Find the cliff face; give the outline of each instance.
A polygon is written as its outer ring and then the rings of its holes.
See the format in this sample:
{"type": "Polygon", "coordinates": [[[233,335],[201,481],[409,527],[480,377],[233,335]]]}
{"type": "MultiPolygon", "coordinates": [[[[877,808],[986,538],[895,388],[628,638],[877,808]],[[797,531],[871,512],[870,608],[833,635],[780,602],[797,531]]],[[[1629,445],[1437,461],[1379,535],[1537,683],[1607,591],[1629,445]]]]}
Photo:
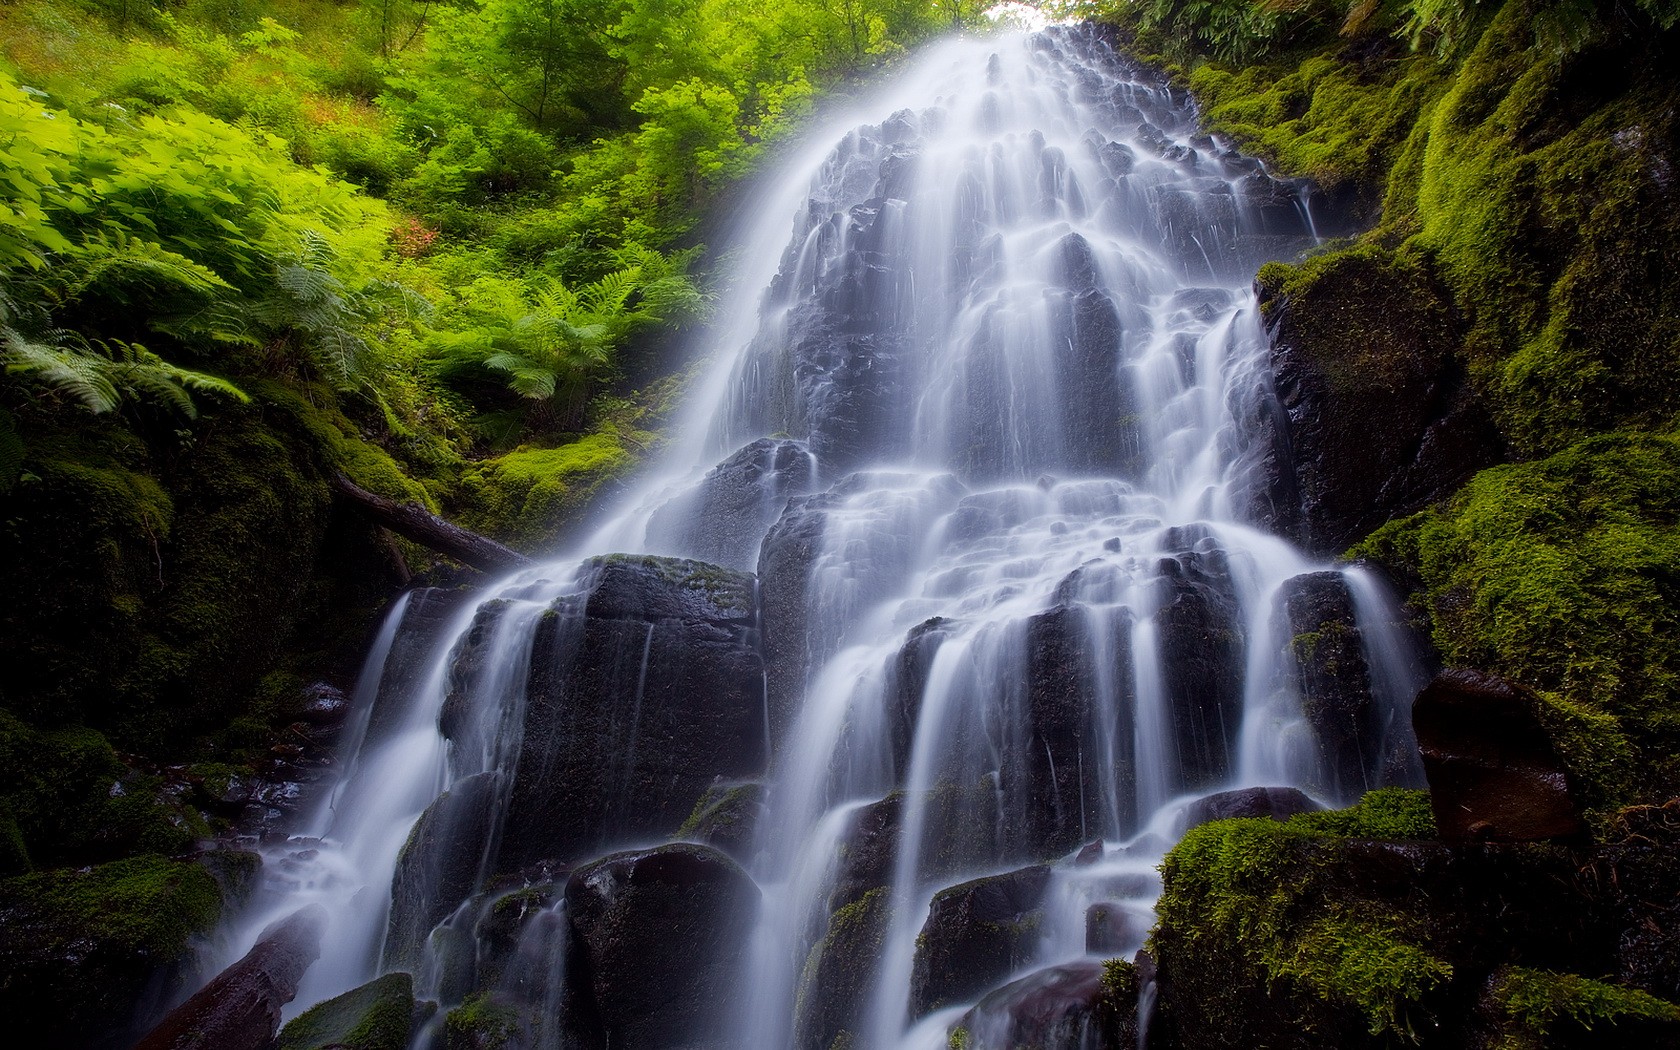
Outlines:
{"type": "MultiPolygon", "coordinates": [[[[1551,843],[1442,842],[1432,821],[1220,822],[1194,830],[1168,859],[1155,952],[1162,1010],[1153,1037],[1173,1046],[1479,1046],[1673,1045],[1679,995],[1670,892],[1651,892],[1675,871],[1680,691],[1673,652],[1680,546],[1676,541],[1675,367],[1680,364],[1679,114],[1674,32],[1615,13],[1565,47],[1548,33],[1544,5],[1515,2],[1471,18],[1465,42],[1446,59],[1411,54],[1376,39],[1320,37],[1284,58],[1234,67],[1199,59],[1186,74],[1212,126],[1294,174],[1314,175],[1371,208],[1372,231],[1294,265],[1270,264],[1259,273],[1279,403],[1268,519],[1311,549],[1365,559],[1383,569],[1447,664],[1501,675],[1556,756],[1557,778],[1585,810],[1590,835],[1551,843]]],[[[1447,734],[1471,733],[1462,716],[1447,713],[1447,734]]],[[[1431,769],[1438,811],[1446,788],[1431,769]]]]}

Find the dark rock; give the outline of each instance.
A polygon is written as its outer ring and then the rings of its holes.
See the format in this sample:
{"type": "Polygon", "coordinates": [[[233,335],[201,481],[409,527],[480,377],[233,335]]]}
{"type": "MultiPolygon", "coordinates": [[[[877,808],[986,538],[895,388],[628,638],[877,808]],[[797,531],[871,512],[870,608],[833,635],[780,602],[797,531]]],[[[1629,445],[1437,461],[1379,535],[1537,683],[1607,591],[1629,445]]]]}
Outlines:
{"type": "Polygon", "coordinates": [[[1473,670],[1451,669],[1440,673],[1415,699],[1412,715],[1440,836],[1447,841],[1510,842],[1579,837],[1586,831],[1569,790],[1564,767],[1537,716],[1537,700],[1527,689],[1501,678],[1473,670]]]}
{"type": "Polygon", "coordinates": [[[11,1040],[22,1046],[74,1046],[100,1050],[127,1050],[167,1006],[201,983],[194,951],[194,940],[211,934],[224,909],[215,879],[197,864],[142,856],[82,869],[38,871],[0,881],[0,1009],[7,1018],[11,1040]]]}
{"type": "Polygon", "coordinates": [[[1086,844],[1080,849],[1073,862],[1077,866],[1086,866],[1096,863],[1103,858],[1105,850],[1104,843],[1099,839],[1086,844]]]}
{"type": "MultiPolygon", "coordinates": [[[[1020,753],[1002,758],[1005,813],[1018,815],[1018,825],[1008,837],[1035,859],[1063,854],[1099,829],[1087,826],[1087,817],[1103,811],[1095,777],[1084,775],[1082,756],[1102,754],[1103,742],[1096,739],[1096,653],[1082,609],[1072,606],[1060,606],[1028,619],[1026,635],[1028,712],[1031,730],[1020,753]],[[1018,784],[1006,771],[1021,770],[1025,780],[1018,784]]],[[[1130,631],[1122,629],[1111,642],[1117,664],[1109,678],[1119,689],[1113,742],[1119,783],[1131,783],[1134,699],[1131,695],[1130,631]]],[[[1136,815],[1130,811],[1119,815],[1123,827],[1130,827],[1136,815]]],[[[1126,796],[1121,804],[1129,806],[1134,800],[1126,796]]]]}
{"type": "Polygon", "coordinates": [[[756,828],[765,811],[763,785],[757,781],[744,783],[721,783],[710,786],[696,804],[692,813],[674,835],[678,839],[702,843],[718,849],[744,864],[751,861],[756,828]]]}
{"type": "Polygon", "coordinates": [[[968,1036],[964,1046],[977,1050],[1014,1050],[1018,1048],[1116,1046],[1102,1038],[1102,1023],[1098,1015],[1104,993],[1103,966],[1097,962],[1081,961],[1041,970],[989,993],[956,1024],[968,1036]]]}
{"type": "Polygon", "coordinates": [[[328,683],[316,682],[306,688],[303,702],[297,716],[316,729],[339,726],[349,714],[350,701],[343,691],[328,683]]]}
{"type": "Polygon", "coordinates": [[[876,967],[882,953],[890,917],[890,890],[880,885],[833,912],[824,933],[806,960],[800,981],[794,1043],[795,1050],[823,1050],[850,1043],[852,1034],[867,1021],[860,1016],[867,1007],[876,967]]]}
{"type": "Polygon", "coordinates": [[[398,858],[391,887],[391,905],[385,945],[385,958],[393,965],[416,968],[422,964],[422,951],[433,928],[479,888],[495,826],[495,814],[504,778],[499,772],[486,772],[461,780],[433,802],[416,822],[398,858]]]}
{"type": "Polygon", "coordinates": [[[1001,875],[979,879],[940,891],[933,897],[929,914],[917,942],[909,1000],[911,1017],[920,1017],[936,1009],[971,999],[991,987],[1028,961],[1036,944],[1043,918],[1042,901],[1050,875],[1050,868],[1040,865],[1001,875]]]}
{"type": "Polygon", "coordinates": [[[1259,289],[1268,325],[1276,393],[1283,410],[1279,438],[1287,452],[1275,461],[1269,521],[1315,553],[1337,553],[1387,521],[1452,495],[1475,472],[1504,459],[1503,442],[1460,371],[1455,355],[1462,341],[1448,298],[1414,264],[1344,253],[1316,266],[1323,271],[1297,290],[1262,285],[1259,289]]]}
{"type": "Polygon", "coordinates": [[[382,739],[405,715],[417,689],[430,669],[438,647],[459,610],[475,595],[468,589],[422,588],[410,592],[401,618],[382,668],[376,694],[369,712],[365,738],[369,742],[382,739]]]}
{"type": "Polygon", "coordinates": [[[494,642],[513,603],[503,598],[484,602],[478,606],[466,631],[457,641],[451,653],[445,684],[446,694],[438,716],[439,730],[452,744],[449,753],[451,771],[458,776],[471,775],[480,769],[488,735],[494,735],[501,720],[502,709],[516,700],[512,695],[490,698],[498,703],[485,703],[483,693],[491,684],[486,680],[498,672],[498,649],[494,642]]]}
{"type": "Polygon", "coordinates": [[[758,891],[746,874],[723,854],[702,846],[682,844],[614,855],[574,871],[564,893],[572,935],[565,976],[592,1037],[582,1044],[617,1050],[662,1047],[722,1047],[725,1036],[716,1027],[727,1018],[718,1005],[732,999],[758,904],[758,891]]]}
{"type": "Polygon", "coordinates": [[[1305,717],[1314,731],[1334,796],[1349,802],[1382,783],[1383,726],[1372,694],[1370,678],[1351,593],[1341,572],[1325,571],[1296,576],[1283,584],[1281,599],[1305,717]]]}
{"type": "Polygon", "coordinates": [[[803,696],[816,645],[808,635],[808,596],[812,568],[821,551],[828,510],[839,502],[837,496],[822,494],[792,499],[763,542],[758,561],[759,596],[768,716],[772,741],[780,742],[792,723],[797,706],[803,696]]]}
{"type": "Polygon", "coordinates": [[[401,971],[387,974],[348,992],[315,1005],[288,1023],[280,1032],[277,1050],[406,1050],[414,1031],[417,1012],[410,975],[401,971]]]}
{"type": "Polygon", "coordinates": [[[934,617],[922,622],[909,630],[896,658],[890,668],[886,694],[889,699],[889,714],[894,780],[898,782],[907,775],[927,677],[939,648],[950,635],[953,623],[944,617],[934,617]]]}
{"type": "Polygon", "coordinates": [[[1244,641],[1239,608],[1225,553],[1203,527],[1190,526],[1169,529],[1162,546],[1174,554],[1159,563],[1160,585],[1166,591],[1156,618],[1166,696],[1173,721],[1181,784],[1188,789],[1211,785],[1227,779],[1241,722],[1244,641]]]}
{"type": "Polygon", "coordinates": [[[283,1006],[295,997],[301,976],[319,955],[320,940],[329,916],[321,905],[312,905],[265,929],[252,950],[171,1013],[136,1045],[136,1050],[267,1050],[273,1044],[283,1006]]]}
{"type": "Polygon", "coordinates": [[[1216,793],[1195,800],[1184,810],[1185,830],[1216,820],[1236,818],[1266,818],[1283,821],[1294,815],[1316,811],[1323,808],[1298,789],[1291,787],[1251,787],[1216,793]]]}
{"type": "Polygon", "coordinates": [[[757,566],[761,541],[769,528],[777,521],[790,497],[807,494],[814,484],[816,464],[803,443],[787,439],[760,438],[735,452],[709,472],[691,492],[672,500],[653,514],[648,527],[651,535],[669,538],[680,549],[702,561],[750,572],[757,566]]]}
{"type": "Polygon", "coordinates": [[[488,988],[500,985],[546,984],[548,970],[543,960],[530,958],[522,949],[533,939],[546,940],[546,932],[535,929],[537,924],[564,921],[564,917],[553,907],[561,894],[562,886],[552,881],[541,881],[493,895],[479,911],[472,929],[474,956],[474,983],[479,987],[488,988]]]}
{"type": "Polygon", "coordinates": [[[1085,916],[1086,951],[1092,954],[1113,956],[1141,942],[1147,931],[1147,925],[1123,905],[1111,901],[1090,905],[1085,916]]]}
{"type": "Polygon", "coordinates": [[[575,605],[543,616],[533,643],[520,754],[502,829],[496,871],[514,871],[546,858],[573,859],[614,842],[667,835],[690,814],[695,800],[718,778],[745,779],[762,773],[766,760],[764,683],[749,575],[686,560],[617,556],[596,561],[596,576],[580,614],[575,605]]]}

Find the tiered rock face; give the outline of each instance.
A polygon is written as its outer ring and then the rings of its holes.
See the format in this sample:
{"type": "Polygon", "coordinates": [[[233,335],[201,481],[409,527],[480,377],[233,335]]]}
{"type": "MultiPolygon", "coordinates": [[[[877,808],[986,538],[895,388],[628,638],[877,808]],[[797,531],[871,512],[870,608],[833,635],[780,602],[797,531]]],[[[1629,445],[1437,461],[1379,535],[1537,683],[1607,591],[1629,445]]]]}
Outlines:
{"type": "Polygon", "coordinates": [[[523,714],[523,733],[503,822],[495,871],[514,871],[540,860],[580,858],[611,842],[666,835],[682,824],[714,778],[739,779],[760,775],[767,760],[763,663],[759,653],[752,576],[697,562],[646,557],[601,559],[581,614],[558,609],[545,616],[536,633],[523,714]]]}

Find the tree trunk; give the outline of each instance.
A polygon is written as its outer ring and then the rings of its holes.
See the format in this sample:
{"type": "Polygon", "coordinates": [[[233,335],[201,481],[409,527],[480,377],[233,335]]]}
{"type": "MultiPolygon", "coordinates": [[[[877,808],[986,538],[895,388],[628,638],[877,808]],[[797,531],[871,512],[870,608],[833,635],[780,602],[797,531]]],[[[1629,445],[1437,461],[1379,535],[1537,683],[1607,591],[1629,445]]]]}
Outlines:
{"type": "Polygon", "coordinates": [[[468,566],[492,573],[507,572],[530,566],[531,559],[488,538],[458,527],[412,503],[399,503],[364,490],[341,473],[332,478],[335,490],[372,521],[410,540],[468,566]]]}

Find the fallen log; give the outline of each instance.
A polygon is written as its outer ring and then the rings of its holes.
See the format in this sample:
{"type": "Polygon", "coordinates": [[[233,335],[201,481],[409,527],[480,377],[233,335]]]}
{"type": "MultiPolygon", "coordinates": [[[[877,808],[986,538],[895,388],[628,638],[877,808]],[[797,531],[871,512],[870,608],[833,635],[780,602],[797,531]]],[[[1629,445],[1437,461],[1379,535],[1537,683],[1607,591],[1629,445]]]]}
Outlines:
{"type": "Polygon", "coordinates": [[[399,535],[461,563],[486,572],[505,572],[531,566],[531,559],[493,540],[454,525],[413,503],[400,503],[367,491],[342,474],[333,477],[334,489],[369,519],[399,535]]]}

